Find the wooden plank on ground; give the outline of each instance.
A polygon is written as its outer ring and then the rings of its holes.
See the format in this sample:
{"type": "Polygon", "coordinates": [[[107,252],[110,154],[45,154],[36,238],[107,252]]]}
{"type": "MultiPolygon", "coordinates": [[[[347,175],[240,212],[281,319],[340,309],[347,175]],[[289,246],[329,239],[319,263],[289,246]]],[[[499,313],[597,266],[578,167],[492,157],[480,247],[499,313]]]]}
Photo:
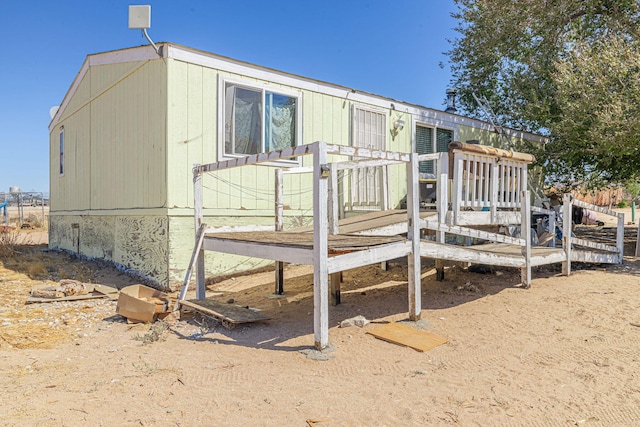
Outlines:
{"type": "Polygon", "coordinates": [[[181,305],[188,307],[195,310],[233,324],[249,323],[267,320],[271,318],[247,308],[231,304],[220,303],[209,298],[205,299],[194,299],[181,301],[181,305]]]}
{"type": "MultiPolygon", "coordinates": [[[[79,295],[67,296],[59,298],[44,298],[29,296],[25,302],[25,304],[54,302],[63,301],[73,301],[104,298],[114,300],[118,298],[118,289],[108,286],[96,284],[87,284],[87,294],[79,295]]],[[[51,285],[37,285],[34,289],[51,287],[51,285]]]]}
{"type": "Polygon", "coordinates": [[[366,332],[380,339],[397,344],[407,346],[418,351],[424,352],[436,347],[447,342],[448,339],[426,331],[415,329],[405,325],[392,322],[372,329],[366,332]]]}

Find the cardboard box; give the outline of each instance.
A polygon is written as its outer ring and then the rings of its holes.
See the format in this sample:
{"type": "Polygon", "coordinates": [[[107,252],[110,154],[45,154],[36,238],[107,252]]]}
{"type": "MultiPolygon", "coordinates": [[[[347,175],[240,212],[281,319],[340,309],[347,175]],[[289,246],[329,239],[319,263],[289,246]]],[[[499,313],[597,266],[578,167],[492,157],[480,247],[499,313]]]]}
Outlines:
{"type": "Polygon", "coordinates": [[[143,285],[131,285],[120,290],[116,311],[119,314],[131,320],[147,322],[151,322],[155,321],[159,314],[169,313],[171,309],[168,294],[143,285]]]}

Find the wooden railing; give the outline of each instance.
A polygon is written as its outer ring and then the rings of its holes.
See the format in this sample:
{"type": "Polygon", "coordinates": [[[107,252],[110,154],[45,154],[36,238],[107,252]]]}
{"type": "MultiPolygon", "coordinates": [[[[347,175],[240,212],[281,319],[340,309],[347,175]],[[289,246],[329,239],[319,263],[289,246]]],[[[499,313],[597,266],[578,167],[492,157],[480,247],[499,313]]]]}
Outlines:
{"type": "Polygon", "coordinates": [[[562,227],[563,231],[563,247],[566,253],[566,261],[563,265],[563,273],[568,276],[571,271],[571,261],[614,263],[620,264],[623,260],[624,250],[624,214],[620,213],[598,206],[590,204],[577,200],[571,194],[565,194],[563,201],[562,227]],[[616,236],[616,244],[615,246],[576,237],[572,235],[572,216],[573,206],[576,206],[618,218],[617,219],[616,236]],[[592,249],[599,252],[590,251],[586,252],[574,253],[574,245],[592,249]]]}

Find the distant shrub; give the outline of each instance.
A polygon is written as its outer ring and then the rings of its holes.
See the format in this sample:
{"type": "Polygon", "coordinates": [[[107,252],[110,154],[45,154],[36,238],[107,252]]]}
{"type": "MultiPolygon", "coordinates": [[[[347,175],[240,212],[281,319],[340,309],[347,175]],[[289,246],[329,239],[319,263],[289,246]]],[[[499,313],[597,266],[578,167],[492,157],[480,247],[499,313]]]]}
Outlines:
{"type": "Polygon", "coordinates": [[[25,236],[14,230],[4,230],[0,229],[0,257],[6,258],[14,256],[18,253],[18,246],[26,244],[27,240],[25,236]]]}
{"type": "Polygon", "coordinates": [[[617,208],[625,208],[627,207],[627,203],[626,200],[622,200],[617,203],[617,208]]]}

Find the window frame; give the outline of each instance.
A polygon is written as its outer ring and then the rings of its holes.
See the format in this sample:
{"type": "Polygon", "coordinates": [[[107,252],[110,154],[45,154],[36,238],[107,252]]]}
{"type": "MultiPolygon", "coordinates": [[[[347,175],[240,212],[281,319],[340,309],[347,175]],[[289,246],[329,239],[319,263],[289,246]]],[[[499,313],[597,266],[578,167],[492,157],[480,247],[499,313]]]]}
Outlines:
{"type": "MultiPolygon", "coordinates": [[[[248,156],[252,154],[226,153],[225,140],[226,102],[226,84],[232,84],[248,90],[259,91],[261,95],[262,110],[261,131],[261,150],[259,153],[265,153],[266,143],[265,127],[266,109],[266,92],[289,97],[296,98],[295,140],[296,146],[302,145],[302,106],[303,96],[302,92],[286,88],[274,87],[268,84],[234,78],[230,78],[225,76],[219,76],[218,85],[218,145],[217,149],[218,157],[218,161],[234,159],[248,156]]],[[[301,165],[301,160],[299,157],[290,159],[281,159],[265,164],[275,164],[281,166],[297,167],[301,165]]]]}
{"type": "MultiPolygon", "coordinates": [[[[369,147],[362,147],[367,149],[387,151],[389,146],[389,111],[375,106],[358,102],[351,103],[350,134],[349,146],[354,147],[360,147],[356,145],[357,129],[356,130],[357,122],[358,110],[380,115],[382,120],[383,128],[381,133],[383,140],[382,147],[373,148],[369,147]]],[[[380,201],[379,210],[386,210],[390,205],[390,199],[388,164],[384,166],[379,166],[380,170],[380,192],[379,197],[380,201]]],[[[349,203],[351,211],[366,210],[371,210],[374,205],[359,206],[354,204],[352,190],[349,190],[349,203]]],[[[357,174],[358,169],[354,169],[351,174],[357,174]]],[[[349,157],[355,160],[357,157],[349,157]]],[[[363,202],[359,199],[358,203],[363,202]]]]}
{"type": "Polygon", "coordinates": [[[59,145],[59,176],[65,176],[65,131],[64,126],[61,126],[59,130],[59,141],[58,139],[59,145]]]}
{"type": "MultiPolygon", "coordinates": [[[[412,132],[412,152],[419,154],[417,150],[417,127],[419,126],[425,128],[431,129],[432,149],[431,153],[437,153],[437,130],[444,130],[452,132],[452,141],[456,141],[456,132],[457,130],[453,127],[444,126],[440,126],[436,124],[419,121],[415,121],[413,125],[412,132]]],[[[434,170],[433,173],[428,173],[420,172],[420,173],[428,176],[430,177],[426,179],[432,179],[436,177],[437,172],[435,166],[435,161],[431,161],[434,166],[434,170]]],[[[449,150],[445,151],[449,153],[449,150]]]]}

